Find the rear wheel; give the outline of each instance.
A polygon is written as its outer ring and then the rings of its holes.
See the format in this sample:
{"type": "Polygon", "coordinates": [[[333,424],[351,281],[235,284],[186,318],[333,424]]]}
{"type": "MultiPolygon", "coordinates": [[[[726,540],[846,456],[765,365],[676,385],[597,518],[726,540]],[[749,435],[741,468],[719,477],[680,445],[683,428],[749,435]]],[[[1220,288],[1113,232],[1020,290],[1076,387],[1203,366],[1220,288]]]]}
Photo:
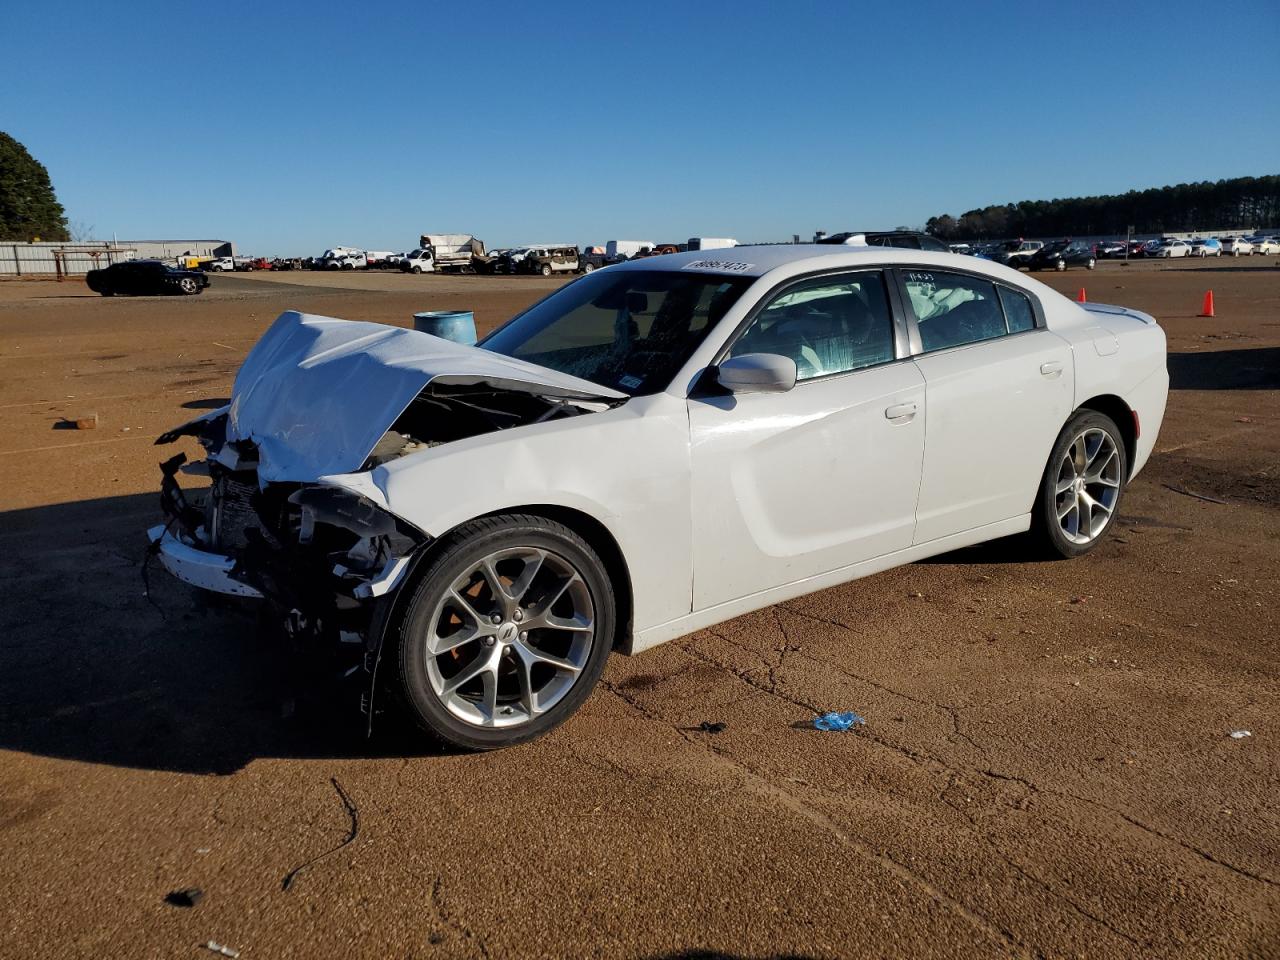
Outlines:
{"type": "Polygon", "coordinates": [[[595,268],[595,264],[589,261],[587,261],[582,264],[581,271],[585,274],[592,272],[595,268]]]}
{"type": "Polygon", "coordinates": [[[1114,521],[1128,474],[1127,454],[1118,427],[1108,416],[1092,410],[1079,410],[1066,424],[1052,450],[1033,511],[1032,537],[1048,556],[1067,558],[1080,556],[1095,548],[1114,521]]]}
{"type": "Polygon", "coordinates": [[[614,639],[616,599],[604,565],[589,544],[568,527],[537,516],[504,515],[470,522],[449,536],[422,575],[397,629],[399,691],[412,718],[426,731],[449,744],[466,749],[483,750],[515,745],[542,735],[571,715],[589,695],[603,670],[614,639]]]}

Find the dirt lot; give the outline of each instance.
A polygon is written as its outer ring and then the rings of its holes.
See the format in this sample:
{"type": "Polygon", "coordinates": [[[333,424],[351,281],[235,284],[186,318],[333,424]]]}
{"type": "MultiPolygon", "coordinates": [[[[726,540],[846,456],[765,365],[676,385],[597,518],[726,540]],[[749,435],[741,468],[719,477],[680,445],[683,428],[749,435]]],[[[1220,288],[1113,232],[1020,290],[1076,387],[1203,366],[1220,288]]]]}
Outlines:
{"type": "Polygon", "coordinates": [[[0,890],[0,957],[212,957],[198,945],[215,939],[246,957],[1203,957],[1280,956],[1280,705],[1276,643],[1280,622],[1280,267],[1254,259],[1210,264],[1114,265],[1047,278],[1059,288],[1151,311],[1168,329],[1173,391],[1156,455],[1129,491],[1116,532],[1090,559],[1029,564],[1008,543],[960,552],[778,606],[608,666],[605,683],[574,720],[532,746],[484,756],[442,755],[386,733],[367,743],[350,722],[300,700],[287,661],[265,642],[250,611],[210,603],[157,573],[154,607],[142,598],[143,529],[157,518],[155,434],[226,398],[238,361],[282,308],[405,324],[415,309],[471,307],[485,328],[558,285],[538,279],[302,275],[219,277],[200,299],[97,299],[77,283],[0,282],[0,890]],[[834,734],[806,728],[816,711],[853,708],[869,719],[862,733],[834,734]],[[194,885],[206,893],[194,910],[165,904],[166,892],[194,885]],[[58,420],[95,412],[96,431],[62,430],[58,420]],[[1205,289],[1215,290],[1218,318],[1195,318],[1205,289]],[[698,729],[703,720],[728,724],[719,735],[698,729]]]}

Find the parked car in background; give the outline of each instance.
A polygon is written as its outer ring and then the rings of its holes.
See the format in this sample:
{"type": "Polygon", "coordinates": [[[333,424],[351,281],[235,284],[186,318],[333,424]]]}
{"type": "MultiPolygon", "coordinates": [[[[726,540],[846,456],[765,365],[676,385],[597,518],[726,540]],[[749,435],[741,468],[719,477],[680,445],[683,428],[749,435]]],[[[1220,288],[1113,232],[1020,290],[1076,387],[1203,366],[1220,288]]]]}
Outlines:
{"type": "Polygon", "coordinates": [[[1280,238],[1272,237],[1262,237],[1251,241],[1253,248],[1253,253],[1263,255],[1269,255],[1280,254],[1280,238]]]}
{"type": "Polygon", "coordinates": [[[1222,249],[1224,253],[1234,256],[1248,255],[1254,253],[1254,246],[1250,241],[1242,237],[1233,237],[1222,240],[1222,249]]]}
{"type": "Polygon", "coordinates": [[[548,276],[558,273],[577,273],[580,268],[577,246],[546,246],[530,249],[528,255],[520,262],[520,272],[548,276]]]}
{"type": "Polygon", "coordinates": [[[606,249],[601,246],[590,246],[580,250],[579,257],[582,272],[589,273],[606,265],[606,249]]]}
{"type": "Polygon", "coordinates": [[[1050,243],[1034,253],[1026,262],[1026,266],[1033,271],[1048,269],[1062,271],[1072,266],[1082,266],[1090,270],[1094,269],[1096,260],[1092,244],[1085,241],[1060,240],[1050,243]]]}
{"type": "Polygon", "coordinates": [[[389,260],[396,255],[390,251],[366,251],[366,266],[371,269],[385,269],[392,265],[389,260]]]}
{"type": "Polygon", "coordinates": [[[435,266],[431,250],[427,248],[418,248],[406,254],[399,262],[398,267],[403,272],[418,274],[434,272],[435,266]]]}
{"type": "Polygon", "coordinates": [[[1128,246],[1129,248],[1129,258],[1135,258],[1145,256],[1145,251],[1148,241],[1130,241],[1128,246]]]}
{"type": "Polygon", "coordinates": [[[917,231],[848,231],[836,233],[818,240],[817,243],[827,245],[862,245],[931,250],[938,252],[950,252],[948,245],[936,237],[917,231]]]}
{"type": "Polygon", "coordinates": [[[179,269],[157,260],[135,260],[112,265],[108,267],[89,271],[86,275],[86,283],[90,289],[104,296],[125,295],[195,295],[201,293],[211,283],[205,271],[179,269]]]}
{"type": "Polygon", "coordinates": [[[1123,258],[1127,252],[1128,248],[1124,241],[1112,240],[1108,241],[1100,241],[1095,246],[1094,255],[1099,259],[1106,259],[1123,258]]]}
{"type": "Polygon", "coordinates": [[[1215,238],[1201,238],[1191,241],[1190,248],[1190,255],[1203,258],[1213,256],[1221,256],[1222,252],[1222,245],[1220,241],[1215,238]]]}
{"type": "Polygon", "coordinates": [[[652,247],[643,248],[630,259],[637,259],[665,255],[679,252],[678,245],[667,243],[662,244],[658,244],[652,247]]]}
{"type": "Polygon", "coordinates": [[[276,258],[271,261],[271,269],[279,271],[284,270],[301,270],[303,267],[303,261],[299,258],[276,258]]]}
{"type": "Polygon", "coordinates": [[[324,268],[328,270],[348,270],[365,269],[369,265],[365,252],[352,250],[339,253],[334,251],[326,252],[324,259],[324,268]]]}
{"type": "Polygon", "coordinates": [[[220,257],[212,259],[205,264],[203,269],[210,272],[230,272],[236,270],[236,265],[233,257],[220,257]]]}
{"type": "Polygon", "coordinates": [[[1176,258],[1189,256],[1191,251],[1190,245],[1185,241],[1177,239],[1162,239],[1155,247],[1148,250],[1146,256],[1157,258],[1176,258]]]}
{"type": "Polygon", "coordinates": [[[229,404],[160,436],[160,444],[190,436],[204,446],[210,484],[201,510],[178,487],[179,454],[162,466],[163,521],[147,533],[167,571],[204,590],[261,599],[292,628],[293,644],[314,650],[374,703],[394,698],[408,721],[457,748],[494,749],[532,740],[571,716],[589,696],[615,649],[630,654],[804,594],[985,541],[1028,532],[1031,547],[1048,558],[1079,558],[1104,541],[1157,440],[1167,400],[1166,336],[1151,316],[1121,307],[1075,303],[1032,278],[968,257],[883,247],[752,247],[749,258],[693,252],[621,264],[563,286],[471,347],[395,326],[284,313],[240,366],[229,404]]]}
{"type": "Polygon", "coordinates": [[[993,260],[1016,269],[1026,265],[1033,254],[1041,249],[1044,245],[1043,241],[1027,240],[1008,240],[1000,244],[992,256],[993,260]]]}

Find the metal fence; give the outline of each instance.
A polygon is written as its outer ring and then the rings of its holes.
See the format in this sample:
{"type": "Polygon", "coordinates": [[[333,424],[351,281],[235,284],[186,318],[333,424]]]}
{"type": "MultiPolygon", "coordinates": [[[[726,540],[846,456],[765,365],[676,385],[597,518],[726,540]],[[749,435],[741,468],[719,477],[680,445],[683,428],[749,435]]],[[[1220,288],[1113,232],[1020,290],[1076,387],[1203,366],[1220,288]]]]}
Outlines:
{"type": "Polygon", "coordinates": [[[0,276],[35,277],[55,277],[82,276],[90,270],[135,258],[137,254],[136,248],[108,244],[0,243],[0,276]]]}

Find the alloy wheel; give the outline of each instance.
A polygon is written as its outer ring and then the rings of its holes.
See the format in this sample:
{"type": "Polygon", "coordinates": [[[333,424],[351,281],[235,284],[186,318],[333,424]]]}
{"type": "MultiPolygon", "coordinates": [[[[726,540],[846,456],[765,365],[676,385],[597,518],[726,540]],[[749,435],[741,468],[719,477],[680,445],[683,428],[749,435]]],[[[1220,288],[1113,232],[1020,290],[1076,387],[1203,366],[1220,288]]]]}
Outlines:
{"type": "Polygon", "coordinates": [[[443,594],[430,618],[425,648],[427,678],[438,700],[453,716],[471,725],[489,728],[509,728],[528,723],[549,710],[567,694],[585,668],[595,642],[596,620],[592,596],[581,574],[568,560],[553,551],[532,547],[514,547],[494,551],[469,567],[443,594]]]}
{"type": "Polygon", "coordinates": [[[1056,517],[1065,537],[1075,544],[1088,544],[1098,537],[1110,521],[1119,496],[1121,483],[1121,458],[1114,439],[1104,430],[1093,427],[1080,432],[1067,448],[1059,465],[1055,486],[1056,517]]]}

